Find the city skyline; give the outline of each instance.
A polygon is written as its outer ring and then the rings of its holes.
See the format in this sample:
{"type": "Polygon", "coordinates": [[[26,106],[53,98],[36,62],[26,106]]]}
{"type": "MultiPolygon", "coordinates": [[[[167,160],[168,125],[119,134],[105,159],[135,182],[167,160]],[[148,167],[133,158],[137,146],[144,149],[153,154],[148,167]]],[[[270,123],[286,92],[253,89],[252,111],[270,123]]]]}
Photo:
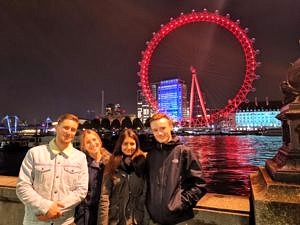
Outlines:
{"type": "MultiPolygon", "coordinates": [[[[112,2],[107,0],[86,2],[50,2],[18,1],[0,3],[1,16],[0,87],[2,102],[0,116],[18,115],[21,119],[42,121],[49,116],[54,119],[61,113],[72,112],[84,117],[87,110],[101,111],[101,91],[105,91],[105,105],[109,103],[118,103],[129,113],[136,113],[136,92],[139,79],[137,75],[141,53],[146,47],[145,43],[151,39],[153,33],[160,29],[160,24],[166,24],[171,17],[176,18],[182,13],[188,13],[193,10],[202,11],[204,7],[211,12],[219,10],[220,15],[230,14],[233,21],[239,19],[241,27],[249,27],[249,37],[257,39],[253,47],[261,52],[256,59],[262,63],[256,72],[262,77],[254,82],[256,92],[249,95],[250,102],[257,96],[262,101],[267,95],[270,100],[280,100],[282,95],[279,88],[280,82],[285,79],[288,65],[299,57],[299,45],[300,33],[297,29],[300,25],[299,2],[294,0],[280,1],[242,1],[222,0],[216,1],[178,0],[152,1],[142,0],[137,2],[132,0],[125,1],[117,0],[112,2]]],[[[196,67],[200,80],[211,92],[212,104],[222,105],[236,90],[243,76],[244,66],[243,55],[238,42],[227,32],[211,25],[201,24],[176,31],[157,48],[152,61],[150,82],[177,76],[189,82],[189,68],[191,64],[196,67]],[[206,78],[213,78],[213,82],[206,78]],[[226,96],[223,101],[221,95],[226,96]]]]}

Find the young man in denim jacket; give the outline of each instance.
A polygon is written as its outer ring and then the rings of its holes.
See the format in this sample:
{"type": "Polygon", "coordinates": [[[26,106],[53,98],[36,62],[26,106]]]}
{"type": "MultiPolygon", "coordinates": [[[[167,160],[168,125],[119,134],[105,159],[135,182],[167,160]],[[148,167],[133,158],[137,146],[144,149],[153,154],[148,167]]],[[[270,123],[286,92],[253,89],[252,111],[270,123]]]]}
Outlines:
{"type": "Polygon", "coordinates": [[[74,224],[74,212],[75,206],[81,202],[85,198],[88,187],[88,173],[86,157],[84,153],[74,148],[72,142],[75,136],[79,122],[77,117],[72,114],[64,114],[58,120],[56,127],[56,137],[47,144],[34,147],[28,151],[23,161],[20,171],[16,189],[17,196],[25,204],[25,213],[23,223],[25,225],[67,225],[74,224]]]}

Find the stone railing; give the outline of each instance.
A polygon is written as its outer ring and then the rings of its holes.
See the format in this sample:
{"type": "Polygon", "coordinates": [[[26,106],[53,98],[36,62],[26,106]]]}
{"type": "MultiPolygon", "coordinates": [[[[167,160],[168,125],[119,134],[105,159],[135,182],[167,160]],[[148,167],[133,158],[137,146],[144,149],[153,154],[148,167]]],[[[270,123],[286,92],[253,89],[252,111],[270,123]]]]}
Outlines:
{"type": "MultiPolygon", "coordinates": [[[[249,201],[248,197],[238,196],[222,195],[218,194],[208,193],[200,200],[194,210],[195,216],[192,220],[188,220],[186,224],[193,225],[249,225],[249,201]]],[[[0,224],[7,225],[21,225],[23,220],[24,212],[24,207],[17,197],[15,189],[17,177],[1,176],[0,177],[0,224]]]]}

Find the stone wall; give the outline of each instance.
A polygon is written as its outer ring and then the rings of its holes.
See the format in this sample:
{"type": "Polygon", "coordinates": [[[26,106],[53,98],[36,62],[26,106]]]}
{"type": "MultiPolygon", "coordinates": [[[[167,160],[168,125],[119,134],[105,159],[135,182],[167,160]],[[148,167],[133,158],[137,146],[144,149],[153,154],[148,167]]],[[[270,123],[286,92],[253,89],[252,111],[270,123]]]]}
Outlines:
{"type": "Polygon", "coordinates": [[[11,187],[6,187],[0,186],[0,224],[3,225],[22,225],[23,218],[24,214],[24,206],[19,200],[16,195],[16,193],[15,188],[11,187]]]}
{"type": "MultiPolygon", "coordinates": [[[[249,202],[248,197],[240,196],[222,195],[218,194],[208,193],[200,200],[194,210],[195,214],[195,218],[184,223],[190,225],[249,225],[249,202]]],[[[0,176],[0,225],[22,225],[22,222],[24,214],[24,206],[19,200],[16,195],[15,187],[17,178],[16,177],[0,176]]]]}

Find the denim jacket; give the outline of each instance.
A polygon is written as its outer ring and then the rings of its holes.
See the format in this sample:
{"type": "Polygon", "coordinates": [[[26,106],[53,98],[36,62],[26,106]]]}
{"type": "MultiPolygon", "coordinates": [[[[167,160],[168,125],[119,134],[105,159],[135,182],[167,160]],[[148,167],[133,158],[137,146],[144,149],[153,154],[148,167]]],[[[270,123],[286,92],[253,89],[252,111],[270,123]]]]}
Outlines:
{"type": "Polygon", "coordinates": [[[28,151],[23,161],[20,171],[16,189],[17,196],[25,204],[25,213],[23,223],[25,225],[49,225],[50,221],[54,225],[62,224],[63,225],[72,223],[74,219],[74,212],[75,206],[81,202],[85,198],[88,187],[88,171],[86,158],[85,154],[75,149],[70,143],[69,147],[60,153],[55,152],[54,150],[50,148],[52,140],[49,145],[43,145],[32,148],[28,151]],[[46,214],[53,201],[61,201],[64,206],[63,211],[63,215],[57,219],[46,222],[39,221],[36,216],[42,214],[46,214]]]}

